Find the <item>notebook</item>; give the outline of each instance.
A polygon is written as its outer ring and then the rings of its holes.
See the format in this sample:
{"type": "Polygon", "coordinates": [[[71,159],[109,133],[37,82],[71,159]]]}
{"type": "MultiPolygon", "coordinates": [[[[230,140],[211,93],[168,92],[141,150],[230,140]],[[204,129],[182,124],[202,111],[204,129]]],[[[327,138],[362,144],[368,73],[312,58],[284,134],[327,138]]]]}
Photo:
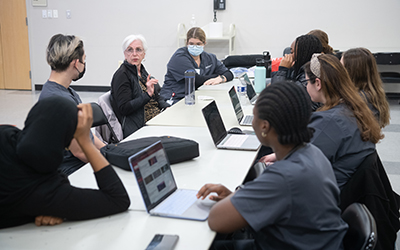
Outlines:
{"type": "Polygon", "coordinates": [[[210,206],[205,206],[196,196],[198,190],[178,189],[167,157],[161,141],[159,141],[133,155],[129,158],[129,162],[131,169],[135,175],[147,212],[151,215],[166,217],[203,221],[207,219],[211,208],[210,206]]]}
{"type": "Polygon", "coordinates": [[[215,101],[213,101],[201,110],[205,119],[208,128],[215,145],[219,149],[224,149],[247,150],[252,150],[254,151],[258,149],[260,145],[260,143],[255,135],[251,134],[228,134],[226,130],[221,117],[215,101]]]}
{"type": "Polygon", "coordinates": [[[235,113],[237,118],[240,125],[245,126],[252,126],[253,115],[248,115],[244,116],[243,111],[240,104],[240,101],[237,94],[234,86],[231,86],[233,87],[229,90],[229,94],[235,113]]]}
{"type": "Polygon", "coordinates": [[[247,88],[246,87],[246,91],[249,101],[250,99],[251,104],[254,105],[257,99],[258,95],[257,95],[253,85],[248,76],[247,73],[244,73],[239,76],[239,80],[243,83],[241,84],[246,84],[247,88]]]}

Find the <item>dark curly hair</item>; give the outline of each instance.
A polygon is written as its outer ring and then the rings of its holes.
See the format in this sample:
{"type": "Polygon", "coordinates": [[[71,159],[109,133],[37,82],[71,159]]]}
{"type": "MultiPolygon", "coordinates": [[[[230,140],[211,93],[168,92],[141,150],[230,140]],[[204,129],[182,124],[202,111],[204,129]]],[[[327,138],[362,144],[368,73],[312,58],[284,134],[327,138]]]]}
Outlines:
{"type": "Polygon", "coordinates": [[[307,126],[310,120],[311,114],[311,102],[305,90],[301,87],[291,82],[280,82],[282,83],[270,85],[262,91],[257,99],[255,107],[258,112],[258,119],[267,120],[274,129],[278,135],[278,140],[282,145],[293,144],[297,145],[305,142],[309,142],[313,135],[313,129],[308,127],[307,126]]]}

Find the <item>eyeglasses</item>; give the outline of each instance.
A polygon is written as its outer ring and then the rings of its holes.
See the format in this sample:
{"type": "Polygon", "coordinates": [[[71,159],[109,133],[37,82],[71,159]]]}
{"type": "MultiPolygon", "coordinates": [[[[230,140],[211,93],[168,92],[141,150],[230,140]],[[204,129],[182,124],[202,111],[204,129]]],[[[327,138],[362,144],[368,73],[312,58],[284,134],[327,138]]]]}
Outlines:
{"type": "Polygon", "coordinates": [[[304,80],[300,80],[300,82],[305,88],[307,86],[308,82],[310,79],[302,79],[304,80]]]}
{"type": "Polygon", "coordinates": [[[124,51],[129,54],[133,54],[135,52],[139,55],[144,53],[144,50],[142,48],[138,48],[134,49],[130,47],[128,47],[130,48],[124,51]]]}

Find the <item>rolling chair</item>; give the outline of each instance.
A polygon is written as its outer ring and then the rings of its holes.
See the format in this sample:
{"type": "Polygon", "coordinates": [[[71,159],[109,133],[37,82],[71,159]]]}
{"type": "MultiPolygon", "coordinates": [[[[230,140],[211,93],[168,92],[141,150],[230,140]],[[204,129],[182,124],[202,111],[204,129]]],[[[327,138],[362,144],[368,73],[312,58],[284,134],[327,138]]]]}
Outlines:
{"type": "Polygon", "coordinates": [[[104,138],[100,133],[100,135],[105,142],[110,143],[117,143],[120,141],[114,131],[110,124],[101,107],[96,103],[93,102],[89,104],[91,104],[93,112],[93,122],[92,127],[96,127],[100,126],[105,125],[108,130],[109,130],[109,134],[108,138],[104,138]]]}
{"type": "Polygon", "coordinates": [[[353,203],[345,209],[342,215],[342,218],[349,226],[348,230],[344,238],[343,242],[345,250],[372,250],[375,248],[377,241],[377,230],[374,218],[364,204],[357,203],[353,203]]]}

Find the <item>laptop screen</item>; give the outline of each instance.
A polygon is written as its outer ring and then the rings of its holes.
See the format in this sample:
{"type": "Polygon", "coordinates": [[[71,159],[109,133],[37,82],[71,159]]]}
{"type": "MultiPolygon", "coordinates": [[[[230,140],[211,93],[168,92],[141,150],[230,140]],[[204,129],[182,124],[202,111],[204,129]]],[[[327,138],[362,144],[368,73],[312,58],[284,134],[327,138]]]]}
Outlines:
{"type": "Polygon", "coordinates": [[[212,101],[212,102],[202,109],[203,114],[215,145],[217,145],[226,137],[227,133],[226,129],[224,125],[220,114],[215,101],[212,101]]]}
{"type": "Polygon", "coordinates": [[[137,153],[129,158],[130,166],[136,177],[147,211],[149,211],[155,207],[177,189],[177,186],[172,173],[169,162],[160,140],[137,153]]]}
{"type": "Polygon", "coordinates": [[[239,80],[244,84],[245,83],[247,87],[246,89],[247,95],[250,101],[256,96],[256,93],[254,87],[249,78],[247,74],[248,73],[243,73],[243,74],[239,76],[239,80]]]}
{"type": "Polygon", "coordinates": [[[236,93],[234,85],[229,91],[229,93],[234,110],[236,115],[239,122],[240,123],[244,116],[243,111],[240,105],[240,101],[237,94],[236,93]]]}

